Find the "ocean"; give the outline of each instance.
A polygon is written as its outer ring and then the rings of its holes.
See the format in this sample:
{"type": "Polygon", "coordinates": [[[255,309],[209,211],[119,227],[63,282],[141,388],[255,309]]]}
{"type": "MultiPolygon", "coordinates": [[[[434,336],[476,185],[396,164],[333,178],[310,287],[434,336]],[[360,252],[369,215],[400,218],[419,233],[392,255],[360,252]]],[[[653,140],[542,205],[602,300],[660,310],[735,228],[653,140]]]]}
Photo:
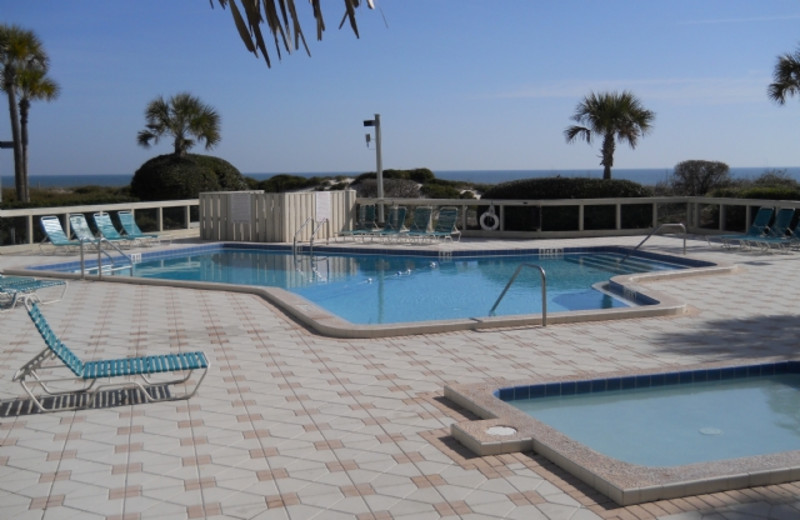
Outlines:
{"type": "MultiPolygon", "coordinates": [[[[590,169],[580,170],[453,170],[433,171],[437,178],[447,180],[454,180],[485,184],[496,184],[520,179],[550,177],[556,176],[602,178],[602,169],[590,169]]],[[[133,175],[30,175],[30,188],[67,188],[87,186],[122,187],[130,184],[133,175]]],[[[647,186],[651,186],[668,180],[672,174],[673,168],[652,168],[650,169],[614,169],[611,176],[615,179],[622,179],[634,181],[647,186]]],[[[788,175],[796,180],[800,181],[800,167],[757,167],[737,168],[731,167],[730,172],[732,177],[740,179],[754,178],[769,170],[785,170],[788,175]]],[[[322,177],[345,176],[354,177],[364,172],[292,172],[291,175],[308,177],[317,176],[322,177]]],[[[280,173],[244,173],[245,176],[260,180],[267,179],[280,173]]],[[[14,188],[14,176],[4,176],[0,177],[3,188],[14,188]]]]}

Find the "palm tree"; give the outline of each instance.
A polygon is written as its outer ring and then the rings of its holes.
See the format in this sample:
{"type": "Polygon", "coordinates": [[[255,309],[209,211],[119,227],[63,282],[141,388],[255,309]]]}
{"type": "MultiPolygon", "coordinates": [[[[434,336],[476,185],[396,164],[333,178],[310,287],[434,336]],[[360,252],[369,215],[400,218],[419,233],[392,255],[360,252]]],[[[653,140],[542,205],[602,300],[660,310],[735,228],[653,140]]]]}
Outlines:
{"type": "Polygon", "coordinates": [[[636,147],[639,137],[647,134],[655,117],[653,112],[645,109],[639,100],[630,92],[625,91],[621,93],[613,92],[588,95],[577,107],[571,119],[579,124],[568,127],[564,132],[568,144],[580,138],[591,144],[592,135],[601,135],[603,140],[600,163],[604,168],[603,179],[611,179],[611,169],[617,141],[628,143],[632,149],[636,147]]]}
{"type": "Polygon", "coordinates": [[[2,75],[2,82],[0,82],[0,90],[7,93],[12,135],[15,171],[15,185],[18,199],[23,202],[29,202],[27,176],[23,169],[24,164],[23,157],[20,123],[17,103],[18,75],[29,68],[40,68],[46,70],[48,59],[41,42],[33,32],[14,25],[9,26],[0,23],[0,64],[2,75]]]}
{"type": "Polygon", "coordinates": [[[774,83],[770,84],[768,90],[768,94],[771,99],[781,105],[786,102],[787,96],[800,95],[800,46],[793,54],[786,54],[778,58],[773,75],[774,83]]]}
{"type": "Polygon", "coordinates": [[[29,68],[19,71],[17,78],[17,84],[20,94],[19,109],[21,148],[22,169],[26,187],[28,183],[28,119],[31,101],[38,100],[50,101],[58,97],[60,89],[59,85],[53,80],[46,76],[46,68],[29,68]]]}
{"type": "MultiPolygon", "coordinates": [[[[310,55],[293,0],[216,0],[223,9],[229,5],[238,32],[247,49],[257,56],[260,52],[269,68],[271,64],[261,27],[261,23],[266,23],[267,28],[273,37],[279,60],[281,56],[281,46],[288,53],[293,52],[290,43],[293,39],[295,50],[299,49],[301,42],[306,52],[310,55]]],[[[339,27],[341,27],[347,19],[357,38],[359,37],[355,16],[355,9],[361,5],[361,0],[344,0],[345,12],[339,27]]],[[[316,22],[317,39],[321,40],[325,28],[321,7],[321,0],[310,0],[316,22]]],[[[374,0],[365,0],[370,9],[374,8],[374,0]]]]}
{"type": "Polygon", "coordinates": [[[174,156],[184,156],[196,143],[192,136],[199,140],[204,140],[206,149],[210,149],[220,141],[220,117],[213,108],[187,93],[180,93],[167,100],[160,96],[149,103],[145,112],[147,123],[147,129],[139,132],[137,142],[144,147],[150,147],[150,141],[157,143],[162,135],[171,135],[174,139],[174,156]]]}

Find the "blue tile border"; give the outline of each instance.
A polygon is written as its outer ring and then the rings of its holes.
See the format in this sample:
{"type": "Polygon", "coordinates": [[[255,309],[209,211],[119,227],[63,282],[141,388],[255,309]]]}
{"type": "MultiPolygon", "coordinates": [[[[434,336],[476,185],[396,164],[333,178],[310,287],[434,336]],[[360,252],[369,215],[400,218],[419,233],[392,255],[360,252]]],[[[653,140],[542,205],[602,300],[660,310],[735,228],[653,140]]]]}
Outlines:
{"type": "Polygon", "coordinates": [[[556,382],[501,388],[494,391],[493,395],[506,402],[517,400],[594,393],[617,390],[626,390],[684,384],[783,374],[800,374],[800,361],[783,361],[772,363],[685,371],[615,377],[604,379],[594,379],[574,381],[556,382]]]}

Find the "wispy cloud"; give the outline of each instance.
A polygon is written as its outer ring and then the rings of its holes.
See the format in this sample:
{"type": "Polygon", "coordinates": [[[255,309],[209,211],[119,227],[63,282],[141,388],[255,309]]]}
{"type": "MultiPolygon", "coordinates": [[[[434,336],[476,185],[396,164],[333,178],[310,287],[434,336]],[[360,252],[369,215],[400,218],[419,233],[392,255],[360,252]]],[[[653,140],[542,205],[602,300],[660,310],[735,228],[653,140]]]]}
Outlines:
{"type": "Polygon", "coordinates": [[[499,93],[492,97],[505,98],[581,98],[590,92],[616,91],[629,90],[644,100],[660,100],[677,104],[739,104],[756,102],[761,103],[766,99],[766,91],[770,80],[769,76],[756,75],[739,78],[664,78],[625,80],[576,80],[564,82],[545,83],[499,93]]]}
{"type": "Polygon", "coordinates": [[[737,18],[723,18],[700,20],[687,20],[678,22],[678,25],[700,25],[723,24],[731,24],[754,23],[781,21],[793,20],[800,19],[800,14],[791,14],[787,15],[779,15],[737,18]]]}

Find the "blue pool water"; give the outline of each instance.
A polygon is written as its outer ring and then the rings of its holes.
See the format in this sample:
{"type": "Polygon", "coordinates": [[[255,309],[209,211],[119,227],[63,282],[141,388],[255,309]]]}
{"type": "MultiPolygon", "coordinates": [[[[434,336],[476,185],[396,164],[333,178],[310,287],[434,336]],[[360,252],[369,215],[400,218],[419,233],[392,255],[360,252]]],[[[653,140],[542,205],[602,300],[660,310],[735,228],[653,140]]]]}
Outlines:
{"type": "MultiPolygon", "coordinates": [[[[709,377],[710,372],[704,372],[700,381],[622,388],[646,381],[642,377],[602,381],[604,390],[590,391],[595,382],[584,382],[583,392],[575,383],[568,395],[539,396],[523,399],[504,399],[527,414],[600,453],[625,462],[647,466],[672,466],[800,450],[800,373],[776,373],[769,375],[737,375],[729,371],[728,375],[737,377],[722,378],[722,370],[714,377],[709,377]]],[[[530,387],[529,392],[543,394],[554,392],[567,383],[530,387]]]]}
{"type": "MultiPolygon", "coordinates": [[[[560,253],[556,255],[533,252],[512,255],[484,253],[470,256],[458,254],[443,258],[429,252],[413,254],[393,254],[322,252],[318,249],[311,255],[257,248],[226,247],[200,248],[150,259],[146,255],[134,267],[132,276],[176,280],[203,281],[279,287],[297,294],[350,322],[358,324],[378,324],[485,317],[520,263],[533,263],[543,267],[547,275],[547,312],[599,309],[628,306],[624,300],[592,287],[617,274],[687,267],[666,260],[632,257],[621,264],[624,252],[606,251],[560,253]]],[[[541,314],[541,280],[537,270],[528,269],[523,271],[495,311],[496,316],[541,314]]]]}

